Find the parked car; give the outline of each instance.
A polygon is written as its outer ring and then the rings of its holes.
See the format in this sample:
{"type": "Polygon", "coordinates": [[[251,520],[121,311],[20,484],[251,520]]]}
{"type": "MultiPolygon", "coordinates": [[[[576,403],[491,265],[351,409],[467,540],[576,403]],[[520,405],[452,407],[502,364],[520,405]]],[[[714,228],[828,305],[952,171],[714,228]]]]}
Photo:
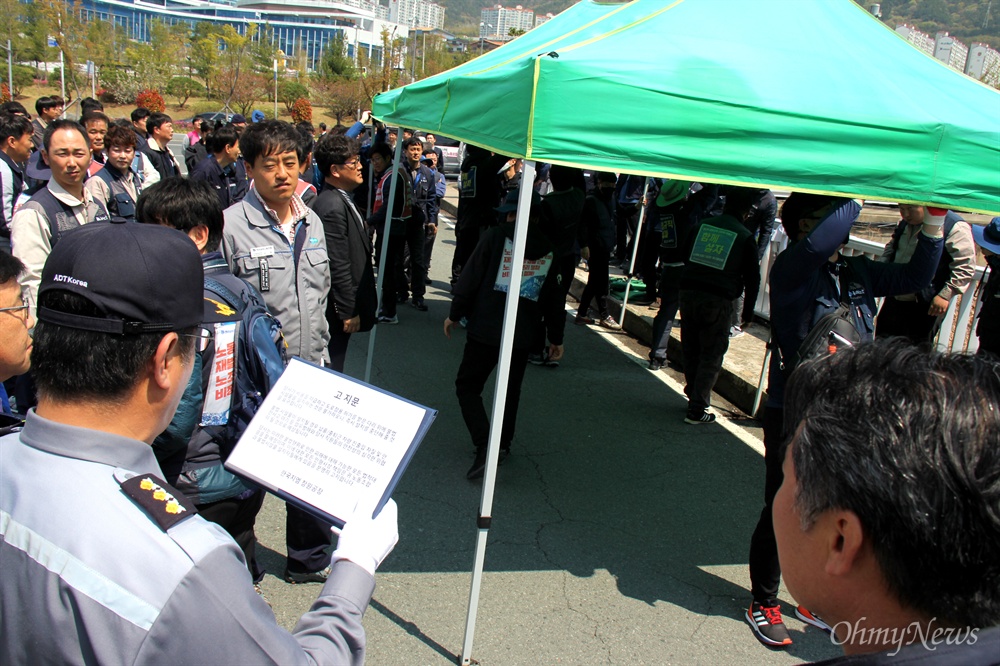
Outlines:
{"type": "Polygon", "coordinates": [[[446,176],[453,176],[457,177],[460,172],[460,168],[464,154],[464,144],[455,139],[435,134],[436,146],[441,148],[444,158],[444,164],[442,170],[446,176]]]}
{"type": "Polygon", "coordinates": [[[233,114],[220,111],[221,112],[207,112],[198,114],[189,120],[190,123],[196,118],[197,118],[209,123],[213,127],[218,122],[226,123],[230,121],[233,116],[233,114]]]}

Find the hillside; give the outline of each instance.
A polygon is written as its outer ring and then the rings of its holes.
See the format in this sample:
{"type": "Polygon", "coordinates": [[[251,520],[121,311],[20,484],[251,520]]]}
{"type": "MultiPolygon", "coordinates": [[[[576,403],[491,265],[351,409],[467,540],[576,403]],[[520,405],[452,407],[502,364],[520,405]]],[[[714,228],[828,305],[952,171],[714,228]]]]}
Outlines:
{"type": "Polygon", "coordinates": [[[555,14],[574,4],[574,0],[435,0],[446,7],[445,30],[461,34],[478,35],[478,30],[481,9],[497,4],[502,4],[506,7],[514,7],[518,5],[542,14],[550,12],[555,14]]]}
{"type": "MultiPolygon", "coordinates": [[[[985,42],[996,48],[1000,48],[1000,0],[882,0],[881,7],[883,21],[893,28],[898,24],[903,23],[914,25],[924,32],[933,36],[937,31],[947,31],[967,45],[973,42],[985,42]]],[[[871,3],[866,0],[860,4],[867,7],[871,3]]]]}
{"type": "MultiPolygon", "coordinates": [[[[933,36],[937,31],[944,30],[957,37],[967,45],[975,41],[985,42],[996,48],[1000,48],[1000,0],[880,0],[883,21],[892,29],[899,23],[914,25],[933,36]]],[[[575,0],[436,0],[447,8],[445,29],[463,35],[477,35],[481,9],[500,2],[507,7],[521,5],[543,15],[548,12],[557,13],[573,4],[575,0]]],[[[879,0],[854,0],[866,8],[879,0]]],[[[787,0],[791,4],[796,0],[787,0]]]]}

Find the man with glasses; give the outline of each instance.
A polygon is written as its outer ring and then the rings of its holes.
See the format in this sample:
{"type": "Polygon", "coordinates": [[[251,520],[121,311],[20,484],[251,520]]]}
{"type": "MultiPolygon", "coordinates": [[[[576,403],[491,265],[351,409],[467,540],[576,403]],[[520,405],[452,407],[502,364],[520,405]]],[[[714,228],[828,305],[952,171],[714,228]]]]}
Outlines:
{"type": "Polygon", "coordinates": [[[39,291],[39,313],[32,362],[39,395],[38,407],[28,413],[24,429],[0,442],[0,663],[173,663],[214,664],[301,663],[360,664],[364,661],[365,639],[361,618],[374,589],[374,571],[397,541],[396,507],[391,501],[375,519],[363,514],[349,518],[340,536],[328,582],[291,634],[279,627],[265,601],[254,592],[240,549],[221,528],[204,520],[182,493],[165,482],[150,445],[170,422],[192,374],[199,325],[204,319],[202,262],[192,241],[179,231],[157,225],[112,223],[85,226],[67,233],[46,264],[39,291]]]}
{"type": "Polygon", "coordinates": [[[363,183],[358,141],[341,135],[328,134],[321,137],[315,149],[315,156],[325,182],[323,190],[310,205],[322,221],[330,260],[331,284],[326,314],[330,330],[329,351],[332,369],[343,372],[348,343],[351,333],[370,330],[376,320],[377,298],[372,260],[373,250],[362,215],[355,206],[351,193],[363,183]]]}
{"type": "MultiPolygon", "coordinates": [[[[4,382],[13,377],[26,373],[30,366],[31,337],[30,330],[35,324],[29,312],[29,307],[23,299],[18,277],[24,271],[24,264],[10,254],[0,252],[0,382],[4,382]]],[[[20,424],[21,418],[14,416],[5,388],[0,383],[0,433],[4,428],[20,424]]]]}

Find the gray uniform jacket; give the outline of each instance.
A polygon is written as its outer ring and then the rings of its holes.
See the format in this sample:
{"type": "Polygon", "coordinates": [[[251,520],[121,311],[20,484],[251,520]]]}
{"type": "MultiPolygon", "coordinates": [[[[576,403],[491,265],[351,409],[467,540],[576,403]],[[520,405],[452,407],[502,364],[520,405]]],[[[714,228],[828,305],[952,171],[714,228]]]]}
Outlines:
{"type": "Polygon", "coordinates": [[[49,421],[30,412],[23,431],[0,438],[0,634],[0,664],[362,664],[366,640],[361,619],[374,590],[374,578],[352,562],[337,561],[317,600],[290,634],[279,627],[265,601],[255,593],[240,549],[222,529],[194,514],[165,530],[120,487],[119,481],[130,473],[161,475],[150,447],[137,440],[49,421]]]}
{"type": "Polygon", "coordinates": [[[307,215],[296,226],[294,249],[273,221],[252,189],[243,200],[226,209],[222,252],[234,275],[242,278],[258,289],[271,313],[279,320],[288,348],[288,356],[298,356],[315,364],[329,358],[327,348],[330,337],[326,314],[327,301],[331,283],[331,274],[323,225],[315,213],[307,208],[307,215]]]}

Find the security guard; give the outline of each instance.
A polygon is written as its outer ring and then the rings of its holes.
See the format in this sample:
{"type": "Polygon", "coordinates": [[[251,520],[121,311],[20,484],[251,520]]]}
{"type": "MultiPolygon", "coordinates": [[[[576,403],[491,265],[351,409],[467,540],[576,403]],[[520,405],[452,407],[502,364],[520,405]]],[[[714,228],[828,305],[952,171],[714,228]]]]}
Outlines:
{"type": "Polygon", "coordinates": [[[241,551],[222,529],[202,519],[182,495],[164,482],[149,444],[169,423],[191,374],[194,350],[208,342],[196,326],[204,317],[201,261],[193,243],[177,230],[154,225],[112,223],[84,226],[67,232],[52,252],[42,274],[32,359],[40,401],[21,432],[0,440],[0,664],[228,663],[363,663],[365,642],[361,619],[374,588],[374,571],[397,541],[395,505],[391,503],[375,518],[351,517],[341,534],[330,575],[317,601],[291,634],[278,627],[265,601],[255,593],[241,551]]]}

